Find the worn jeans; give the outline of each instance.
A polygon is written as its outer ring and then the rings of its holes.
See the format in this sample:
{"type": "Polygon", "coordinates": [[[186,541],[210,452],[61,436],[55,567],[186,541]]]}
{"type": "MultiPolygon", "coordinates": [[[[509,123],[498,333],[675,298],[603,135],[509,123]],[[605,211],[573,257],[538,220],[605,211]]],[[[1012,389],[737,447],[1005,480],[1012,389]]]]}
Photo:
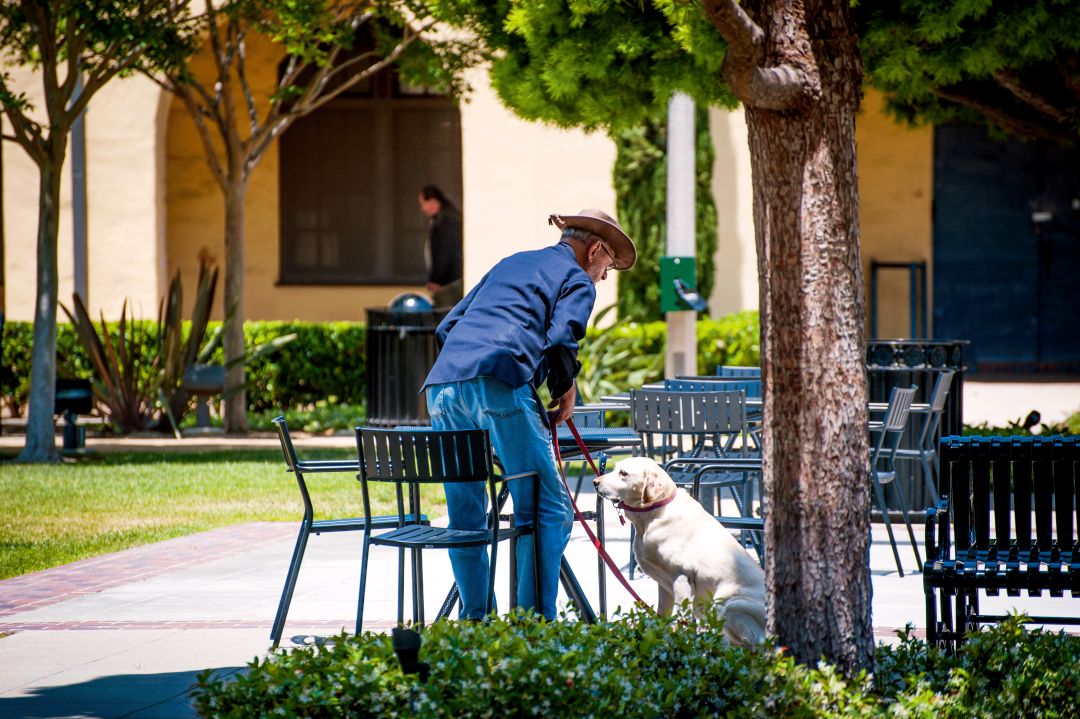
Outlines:
{"type": "MultiPolygon", "coordinates": [[[[534,470],[540,474],[539,527],[535,534],[522,537],[517,541],[518,605],[536,610],[551,620],[555,615],[561,558],[569,539],[573,517],[556,465],[549,431],[543,420],[532,388],[528,385],[516,388],[489,376],[431,386],[425,392],[433,429],[441,430],[482,428],[488,430],[494,449],[507,475],[534,470]],[[540,543],[541,573],[540,600],[537,604],[533,565],[534,535],[540,543]]],[[[489,554],[484,546],[449,550],[449,555],[462,600],[461,617],[474,619],[484,617],[489,554]]],[[[450,528],[469,530],[485,529],[487,518],[487,491],[482,483],[445,484],[450,528]]],[[[532,525],[533,496],[531,480],[509,482],[517,526],[532,525]]]]}

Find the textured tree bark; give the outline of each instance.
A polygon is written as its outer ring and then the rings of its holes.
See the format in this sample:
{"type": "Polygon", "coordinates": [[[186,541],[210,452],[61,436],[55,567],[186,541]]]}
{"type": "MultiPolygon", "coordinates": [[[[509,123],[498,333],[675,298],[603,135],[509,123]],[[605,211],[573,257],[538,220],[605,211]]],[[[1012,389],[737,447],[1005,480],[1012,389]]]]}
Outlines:
{"type": "MultiPolygon", "coordinates": [[[[223,345],[226,365],[242,357],[245,351],[243,324],[245,315],[243,302],[245,269],[244,232],[244,201],[246,194],[246,180],[235,180],[226,185],[225,192],[225,250],[226,258],[225,267],[224,300],[226,318],[224,330],[223,345]]],[[[247,432],[245,364],[241,360],[226,370],[224,426],[226,432],[232,434],[242,434],[247,432]]]]}
{"type": "Polygon", "coordinates": [[[66,146],[66,133],[62,133],[63,140],[53,140],[61,145],[59,149],[53,148],[40,167],[40,197],[37,239],[37,275],[28,417],[24,447],[18,457],[20,462],[41,462],[56,461],[60,458],[55,443],[55,419],[54,412],[55,392],[58,283],[57,250],[61,172],[66,146]]]}
{"type": "MultiPolygon", "coordinates": [[[[869,571],[870,500],[866,469],[868,445],[864,338],[865,312],[859,248],[858,199],[854,129],[862,72],[847,3],[843,0],[750,0],[741,6],[763,32],[752,38],[765,68],[785,67],[783,75],[802,87],[796,99],[780,110],[775,108],[776,91],[759,102],[749,87],[740,97],[746,108],[753,181],[753,203],[759,266],[762,358],[765,388],[763,454],[770,633],[801,662],[812,663],[823,657],[849,674],[874,664],[869,571]]],[[[740,31],[719,23],[732,8],[709,12],[725,38],[740,31]]]]}

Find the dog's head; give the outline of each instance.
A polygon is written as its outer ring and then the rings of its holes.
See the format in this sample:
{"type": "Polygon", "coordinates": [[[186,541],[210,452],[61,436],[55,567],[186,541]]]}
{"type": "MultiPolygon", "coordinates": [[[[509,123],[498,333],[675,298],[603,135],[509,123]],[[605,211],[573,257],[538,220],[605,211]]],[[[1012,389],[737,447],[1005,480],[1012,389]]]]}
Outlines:
{"type": "Polygon", "coordinates": [[[666,499],[677,491],[676,485],[667,473],[652,459],[641,457],[634,457],[620,460],[610,472],[593,481],[597,492],[601,497],[633,507],[644,507],[666,499]]]}

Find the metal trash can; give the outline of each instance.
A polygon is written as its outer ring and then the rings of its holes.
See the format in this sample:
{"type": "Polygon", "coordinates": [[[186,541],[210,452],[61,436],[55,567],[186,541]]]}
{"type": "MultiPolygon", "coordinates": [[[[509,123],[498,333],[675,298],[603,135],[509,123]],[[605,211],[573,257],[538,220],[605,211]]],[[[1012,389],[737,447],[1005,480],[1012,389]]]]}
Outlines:
{"type": "MultiPolygon", "coordinates": [[[[941,422],[941,436],[960,435],[963,429],[963,409],[964,347],[970,343],[966,340],[877,339],[868,341],[866,353],[869,397],[870,402],[888,402],[890,390],[895,386],[906,388],[913,384],[918,386],[913,402],[928,404],[938,373],[948,369],[954,370],[955,374],[946,400],[941,422]]],[[[919,463],[914,461],[898,461],[896,465],[898,488],[903,493],[912,521],[924,521],[923,509],[931,505],[932,498],[922,478],[919,463]]],[[[922,415],[914,415],[901,439],[900,447],[915,447],[922,429],[922,415]]],[[[891,508],[898,507],[888,492],[891,508]]]]}
{"type": "Polygon", "coordinates": [[[420,393],[420,389],[438,354],[435,329],[451,308],[433,308],[429,300],[422,295],[407,293],[394,298],[387,308],[367,308],[366,369],[367,424],[371,426],[430,425],[424,397],[420,393]]]}

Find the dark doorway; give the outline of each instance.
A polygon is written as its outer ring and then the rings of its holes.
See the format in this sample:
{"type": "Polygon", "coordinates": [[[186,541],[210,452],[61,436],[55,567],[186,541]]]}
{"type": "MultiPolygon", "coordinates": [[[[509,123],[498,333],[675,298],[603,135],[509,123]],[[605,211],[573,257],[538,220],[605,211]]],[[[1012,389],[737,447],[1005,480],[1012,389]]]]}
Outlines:
{"type": "Polygon", "coordinates": [[[1047,142],[999,141],[989,138],[981,127],[943,126],[935,129],[934,172],[934,329],[935,337],[970,340],[969,366],[972,372],[983,376],[1039,373],[1080,376],[1080,332],[1075,321],[1080,273],[1080,151],[1047,142]]]}

